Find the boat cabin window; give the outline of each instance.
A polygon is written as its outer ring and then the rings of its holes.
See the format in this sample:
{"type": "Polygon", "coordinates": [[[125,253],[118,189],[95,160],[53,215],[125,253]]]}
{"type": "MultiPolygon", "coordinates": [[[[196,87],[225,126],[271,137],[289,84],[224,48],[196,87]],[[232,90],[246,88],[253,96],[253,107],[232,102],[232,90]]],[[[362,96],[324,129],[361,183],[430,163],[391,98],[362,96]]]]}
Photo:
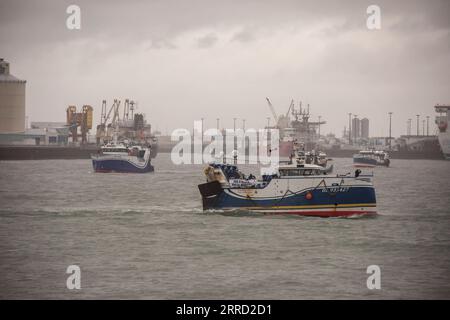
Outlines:
{"type": "Polygon", "coordinates": [[[292,169],[281,169],[280,168],[279,173],[281,177],[286,176],[303,176],[320,175],[320,170],[314,169],[298,169],[294,168],[292,169]]]}
{"type": "Polygon", "coordinates": [[[127,153],[129,151],[125,148],[103,148],[102,151],[105,152],[115,152],[115,153],[119,152],[123,153],[127,153]]]}

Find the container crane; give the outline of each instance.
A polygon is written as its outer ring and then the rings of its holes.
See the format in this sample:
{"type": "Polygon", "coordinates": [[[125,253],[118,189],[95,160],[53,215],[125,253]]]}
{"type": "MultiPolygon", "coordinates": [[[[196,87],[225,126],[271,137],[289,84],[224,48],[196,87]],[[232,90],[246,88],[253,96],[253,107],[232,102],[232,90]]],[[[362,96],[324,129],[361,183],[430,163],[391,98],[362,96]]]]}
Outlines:
{"type": "Polygon", "coordinates": [[[289,107],[287,112],[286,113],[285,117],[288,118],[289,116],[289,114],[291,110],[294,106],[294,101],[292,98],[291,103],[289,107]]]}

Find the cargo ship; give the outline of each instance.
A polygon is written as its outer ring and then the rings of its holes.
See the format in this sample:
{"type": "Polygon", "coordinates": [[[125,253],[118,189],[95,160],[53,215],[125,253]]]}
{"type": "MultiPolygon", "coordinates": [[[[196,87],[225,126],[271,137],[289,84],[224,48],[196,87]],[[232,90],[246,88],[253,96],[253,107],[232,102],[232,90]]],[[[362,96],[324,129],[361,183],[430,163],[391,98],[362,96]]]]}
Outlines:
{"type": "Polygon", "coordinates": [[[269,98],[266,99],[276,124],[273,128],[279,129],[280,138],[279,145],[279,154],[280,158],[286,158],[291,156],[294,152],[295,144],[300,144],[304,147],[304,151],[318,151],[318,147],[317,142],[320,137],[317,131],[319,127],[327,122],[323,121],[310,121],[311,116],[309,103],[306,107],[302,107],[302,102],[299,102],[297,109],[295,105],[294,100],[292,100],[286,114],[278,116],[269,98]]]}

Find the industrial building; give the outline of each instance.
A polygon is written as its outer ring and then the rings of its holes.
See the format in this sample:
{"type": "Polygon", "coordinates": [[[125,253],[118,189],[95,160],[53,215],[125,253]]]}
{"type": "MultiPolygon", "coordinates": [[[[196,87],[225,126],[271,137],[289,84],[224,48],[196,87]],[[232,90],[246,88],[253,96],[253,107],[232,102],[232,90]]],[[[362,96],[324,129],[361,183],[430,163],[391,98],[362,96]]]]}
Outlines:
{"type": "Polygon", "coordinates": [[[361,138],[368,139],[369,137],[369,119],[367,118],[362,118],[360,124],[361,122],[361,138]]]}
{"type": "Polygon", "coordinates": [[[355,117],[352,121],[352,129],[351,127],[352,133],[352,139],[355,141],[361,137],[361,122],[359,118],[355,117]]]}
{"type": "MultiPolygon", "coordinates": [[[[359,141],[361,139],[369,139],[369,119],[367,118],[358,119],[356,115],[352,120],[351,125],[351,139],[355,142],[359,141]]],[[[344,136],[348,135],[347,131],[346,130],[344,136]]]]}
{"type": "Polygon", "coordinates": [[[21,80],[10,74],[10,64],[2,58],[0,58],[0,133],[5,134],[10,134],[25,133],[25,107],[26,99],[25,101],[26,82],[25,80],[21,80]]]}
{"type": "Polygon", "coordinates": [[[10,73],[10,64],[2,58],[0,58],[0,145],[66,145],[70,142],[68,137],[72,138],[72,143],[78,144],[78,136],[81,136],[81,143],[85,144],[89,142],[88,130],[92,128],[92,120],[93,108],[89,106],[83,106],[82,111],[76,112],[76,106],[70,106],[67,110],[67,122],[31,122],[31,128],[26,128],[26,118],[25,114],[26,106],[26,81],[17,78],[10,73]],[[77,132],[80,127],[81,133],[77,132]]]}

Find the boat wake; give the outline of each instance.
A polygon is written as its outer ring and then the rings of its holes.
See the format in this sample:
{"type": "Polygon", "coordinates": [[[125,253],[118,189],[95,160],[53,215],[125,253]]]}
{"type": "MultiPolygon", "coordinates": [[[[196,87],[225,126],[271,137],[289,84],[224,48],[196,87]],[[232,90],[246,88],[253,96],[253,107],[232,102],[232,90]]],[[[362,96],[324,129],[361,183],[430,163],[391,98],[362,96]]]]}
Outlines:
{"type": "Polygon", "coordinates": [[[152,206],[129,208],[94,207],[90,208],[74,207],[66,208],[44,208],[32,209],[24,208],[19,210],[16,208],[6,208],[0,209],[0,216],[2,217],[22,215],[23,216],[72,216],[81,217],[85,216],[88,217],[127,216],[135,215],[156,214],[185,213],[201,213],[204,211],[199,207],[185,207],[173,205],[174,206],[161,206],[156,205],[152,206]]]}
{"type": "Polygon", "coordinates": [[[199,213],[207,215],[212,215],[216,214],[229,217],[255,217],[260,218],[283,219],[341,219],[373,219],[379,216],[381,214],[369,212],[371,213],[356,214],[345,216],[328,217],[312,216],[307,216],[299,214],[279,213],[261,212],[257,212],[249,210],[235,209],[230,210],[224,209],[209,209],[207,210],[199,210],[199,213]]]}

